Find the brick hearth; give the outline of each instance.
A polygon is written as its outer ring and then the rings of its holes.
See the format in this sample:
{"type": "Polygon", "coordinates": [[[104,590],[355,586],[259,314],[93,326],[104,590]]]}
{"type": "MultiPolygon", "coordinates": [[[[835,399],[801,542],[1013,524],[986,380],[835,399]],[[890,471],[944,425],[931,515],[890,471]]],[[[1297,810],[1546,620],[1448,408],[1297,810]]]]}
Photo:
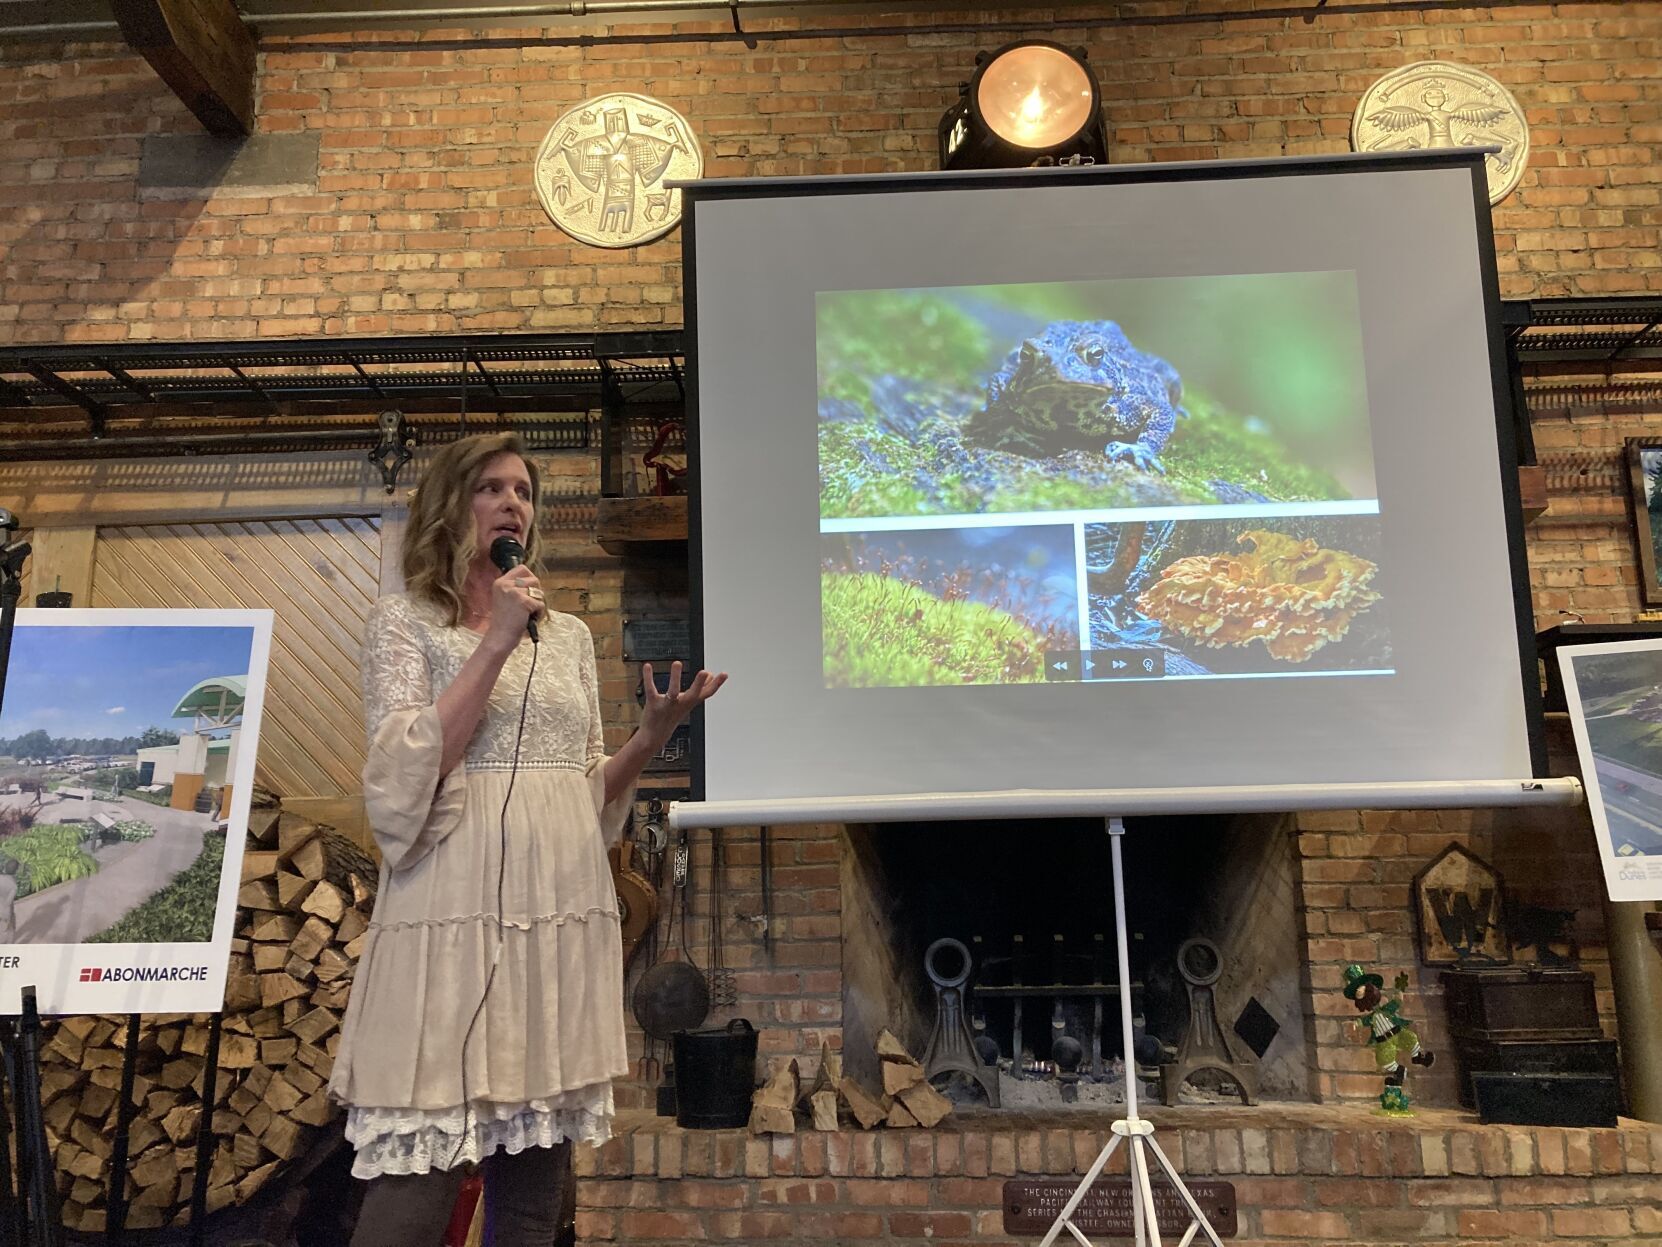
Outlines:
{"type": "MultiPolygon", "coordinates": [[[[1384,1119],[1358,1106],[1277,1105],[1256,1110],[1184,1108],[1152,1110],[1161,1146],[1182,1174],[1230,1181],[1238,1194],[1241,1244],[1407,1245],[1508,1243],[1662,1244],[1662,1128],[1625,1120],[1612,1131],[1481,1126],[1470,1115],[1435,1108],[1403,1121],[1384,1119]]],[[[1105,1144],[1111,1116],[965,1112],[936,1129],[818,1132],[751,1138],[745,1131],[685,1131],[669,1120],[632,1113],[620,1120],[618,1136],[602,1149],[579,1151],[579,1237],[584,1242],[768,1244],[795,1237],[819,1242],[992,1247],[1038,1241],[1005,1236],[1000,1206],[1004,1182],[1011,1177],[1082,1174],[1105,1144]]],[[[1123,1174],[1122,1150],[1110,1170],[1123,1174]]]]}

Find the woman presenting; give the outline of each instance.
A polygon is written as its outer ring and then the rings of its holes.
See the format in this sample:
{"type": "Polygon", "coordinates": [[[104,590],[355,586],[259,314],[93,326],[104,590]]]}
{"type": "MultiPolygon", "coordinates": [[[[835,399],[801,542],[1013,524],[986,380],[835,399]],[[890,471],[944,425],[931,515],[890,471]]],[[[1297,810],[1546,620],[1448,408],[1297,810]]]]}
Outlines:
{"type": "Polygon", "coordinates": [[[701,671],[683,691],[679,662],[663,695],[643,668],[646,699],[636,734],[611,758],[604,753],[592,636],[574,616],[546,611],[536,575],[512,556],[534,563],[539,481],[516,435],[493,434],[465,438],[440,449],[415,493],[401,555],[407,592],[382,598],[370,614],[362,669],[369,748],[363,777],[367,812],[382,858],[380,887],[347,1012],[329,1090],[348,1107],[346,1135],[357,1151],[353,1174],[369,1181],[353,1247],[418,1247],[439,1242],[467,1162],[483,1162],[496,1242],[515,1246],[553,1244],[570,1171],[570,1141],[601,1142],[609,1135],[612,1078],[626,1072],[619,915],[606,850],[622,833],[640,771],[680,723],[727,679],[701,671]]]}

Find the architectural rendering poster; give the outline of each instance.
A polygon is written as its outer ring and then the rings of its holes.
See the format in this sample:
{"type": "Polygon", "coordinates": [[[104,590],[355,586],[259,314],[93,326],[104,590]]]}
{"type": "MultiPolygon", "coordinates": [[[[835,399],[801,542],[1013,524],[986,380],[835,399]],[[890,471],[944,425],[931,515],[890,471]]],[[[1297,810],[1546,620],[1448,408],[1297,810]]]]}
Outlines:
{"type": "Polygon", "coordinates": [[[22,987],[34,985],[41,1013],[213,1012],[221,1009],[249,809],[271,637],[272,614],[263,610],[39,610],[19,611],[0,719],[0,1015],[19,1012],[22,987]]]}
{"type": "Polygon", "coordinates": [[[1591,815],[1599,841],[1607,888],[1612,901],[1662,900],[1662,640],[1639,641],[1562,647],[1559,658],[1591,815]]]}

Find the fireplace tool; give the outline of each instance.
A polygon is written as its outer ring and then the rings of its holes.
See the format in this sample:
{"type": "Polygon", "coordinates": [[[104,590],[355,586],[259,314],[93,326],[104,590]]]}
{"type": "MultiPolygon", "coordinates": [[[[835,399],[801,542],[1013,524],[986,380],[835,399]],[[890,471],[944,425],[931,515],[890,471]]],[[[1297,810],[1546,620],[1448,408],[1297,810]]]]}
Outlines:
{"type": "Polygon", "coordinates": [[[1256,1103],[1256,1071],[1237,1058],[1218,1021],[1214,986],[1222,976],[1223,960],[1217,945],[1203,937],[1194,937],[1181,944],[1176,957],[1178,968],[1188,987],[1190,1020],[1175,1062],[1160,1064],[1161,1102],[1168,1106],[1177,1105],[1181,1086],[1192,1074],[1202,1070],[1211,1070],[1221,1073],[1236,1085],[1245,1105],[1256,1103]]]}
{"type": "Polygon", "coordinates": [[[982,1061],[964,1011],[964,987],[971,975],[972,963],[969,949],[957,939],[943,938],[931,943],[924,956],[925,969],[936,990],[937,998],[936,1018],[923,1061],[926,1079],[932,1080],[937,1074],[959,1072],[975,1080],[982,1088],[992,1108],[1001,1107],[997,1068],[982,1061]],[[957,974],[946,974],[937,965],[937,954],[944,952],[956,953],[960,960],[957,974]]]}
{"type": "MultiPolygon", "coordinates": [[[[1124,1055],[1126,1116],[1112,1125],[1112,1136],[1039,1244],[1051,1247],[1065,1230],[1081,1247],[1092,1247],[1091,1240],[1071,1219],[1119,1146],[1126,1142],[1136,1247],[1162,1247],[1152,1184],[1151,1161],[1156,1164],[1193,1218],[1176,1247],[1190,1247],[1200,1233],[1212,1247],[1223,1247],[1222,1241],[1154,1138],[1154,1124],[1139,1117],[1131,992],[1125,989],[1118,994],[1124,1055]]],[[[1117,817],[1106,820],[1110,843],[1119,979],[1122,984],[1131,983],[1122,850],[1124,821],[1117,817]]]]}

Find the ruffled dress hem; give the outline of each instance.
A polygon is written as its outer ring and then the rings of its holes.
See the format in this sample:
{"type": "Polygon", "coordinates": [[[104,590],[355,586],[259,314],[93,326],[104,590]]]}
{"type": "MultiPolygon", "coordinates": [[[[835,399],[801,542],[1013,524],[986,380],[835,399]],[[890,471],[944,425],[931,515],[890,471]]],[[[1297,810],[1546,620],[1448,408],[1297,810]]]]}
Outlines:
{"type": "Polygon", "coordinates": [[[607,1083],[548,1098],[519,1103],[476,1102],[443,1110],[349,1107],[344,1135],[357,1151],[352,1174],[360,1179],[448,1170],[465,1163],[477,1163],[500,1150],[512,1155],[534,1147],[548,1148],[567,1140],[597,1146],[611,1138],[610,1122],[614,1109],[611,1084],[607,1083]]]}

